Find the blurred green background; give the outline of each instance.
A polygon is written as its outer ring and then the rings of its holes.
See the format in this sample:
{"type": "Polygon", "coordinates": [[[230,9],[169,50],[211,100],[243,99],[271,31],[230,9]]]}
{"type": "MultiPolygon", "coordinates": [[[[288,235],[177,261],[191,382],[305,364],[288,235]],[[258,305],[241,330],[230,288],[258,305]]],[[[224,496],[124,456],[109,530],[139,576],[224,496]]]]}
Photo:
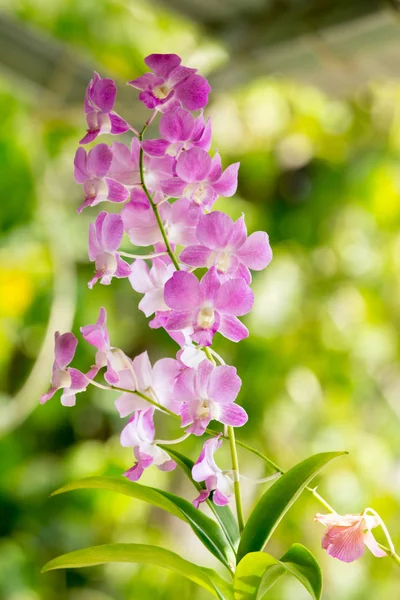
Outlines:
{"type": "MultiPolygon", "coordinates": [[[[238,346],[218,338],[215,347],[239,372],[244,384],[239,399],[251,418],[237,436],[264,451],[285,468],[317,451],[347,449],[351,455],[328,468],[319,488],[338,512],[358,512],[371,505],[382,515],[400,548],[400,372],[398,335],[400,324],[400,113],[399,24],[394,8],[373,0],[349,3],[257,0],[130,2],[106,0],[0,0],[0,170],[2,187],[0,270],[0,598],[6,600],[160,600],[185,599],[206,600],[207,592],[156,567],[123,565],[40,574],[41,565],[54,556],[81,547],[113,541],[152,543],[180,552],[198,564],[214,565],[186,525],[137,501],[105,493],[81,491],[49,500],[49,494],[64,482],[89,475],[120,474],[131,464],[130,452],[119,447],[120,422],[110,395],[95,388],[80,396],[74,410],[62,407],[57,398],[39,408],[37,399],[49,383],[54,329],[79,331],[81,325],[95,322],[100,305],[107,307],[112,342],[132,356],[148,348],[152,362],[177,350],[165,333],[149,330],[144,315],[137,310],[138,296],[124,280],[88,291],[87,228],[97,209],[76,215],[81,190],[73,181],[73,155],[85,128],[82,106],[85,86],[94,68],[120,82],[117,110],[138,126],[146,118],[134,91],[123,84],[144,71],[143,57],[152,52],[176,52],[210,78],[214,89],[207,113],[213,117],[214,147],[219,149],[225,163],[241,160],[238,195],[215,205],[237,218],[244,211],[249,230],[268,230],[275,258],[266,271],[254,277],[255,309],[245,320],[252,335],[238,346]]],[[[322,563],[325,575],[324,600],[377,600],[399,598],[400,572],[389,559],[377,560],[369,555],[349,566],[327,557],[319,547],[323,528],[311,520],[321,506],[304,494],[280,526],[269,548],[277,556],[298,540],[311,548],[322,563]]],[[[194,492],[178,470],[168,475],[149,468],[142,482],[175,491],[192,500],[194,492]]],[[[287,577],[274,587],[270,600],[302,600],[307,597],[298,584],[287,577]]],[[[263,477],[265,468],[249,454],[240,452],[242,471],[249,477],[263,477]]],[[[94,358],[89,345],[80,344],[75,365],[84,371],[94,358]]],[[[244,485],[247,514],[262,487],[244,485]]],[[[199,440],[189,440],[181,447],[195,460],[200,450],[199,440]]],[[[163,438],[177,433],[165,419],[159,424],[163,438]]],[[[230,463],[222,450],[220,462],[230,463]]]]}

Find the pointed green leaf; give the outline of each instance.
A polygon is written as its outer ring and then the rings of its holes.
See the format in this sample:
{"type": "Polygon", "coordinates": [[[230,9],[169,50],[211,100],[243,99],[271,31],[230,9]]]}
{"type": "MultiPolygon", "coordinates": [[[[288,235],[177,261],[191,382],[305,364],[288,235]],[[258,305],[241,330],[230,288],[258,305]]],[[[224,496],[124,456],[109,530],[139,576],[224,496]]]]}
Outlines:
{"type": "Polygon", "coordinates": [[[285,571],[276,559],[268,554],[261,552],[253,552],[246,555],[240,562],[237,567],[234,580],[234,600],[254,600],[258,599],[261,585],[264,575],[270,573],[269,586],[265,591],[266,592],[285,571]]]}
{"type": "Polygon", "coordinates": [[[284,556],[279,560],[264,552],[256,552],[247,554],[238,565],[234,581],[234,600],[262,600],[279,577],[285,573],[290,573],[300,581],[314,600],[320,600],[322,589],[322,574],[319,564],[311,552],[301,544],[294,544],[284,556]]]}
{"type": "Polygon", "coordinates": [[[188,523],[196,535],[210,552],[228,568],[235,564],[235,555],[224,534],[220,529],[217,523],[196,508],[189,502],[169,492],[142,485],[123,478],[107,477],[90,477],[70,483],[54,492],[53,496],[72,490],[93,488],[111,491],[142,500],[168,512],[188,523]]]}
{"type": "Polygon", "coordinates": [[[178,555],[168,550],[148,545],[136,544],[122,544],[118,543],[87,548],[65,554],[50,561],[43,567],[42,572],[46,572],[55,569],[85,567],[98,565],[106,563],[122,562],[146,564],[153,564],[173,571],[189,579],[209,591],[212,595],[220,600],[231,600],[232,596],[229,595],[229,583],[224,580],[215,572],[210,569],[205,569],[182,558],[178,555]]]}
{"type": "Polygon", "coordinates": [[[265,545],[284,516],[305,488],[324,466],[333,459],[344,454],[344,452],[326,452],[311,456],[288,471],[277,480],[265,493],[259,501],[251,514],[243,531],[237,555],[238,563],[247,553],[262,550],[265,545]]]}
{"type": "MultiPolygon", "coordinates": [[[[239,544],[240,536],[237,524],[231,510],[228,506],[216,506],[212,500],[208,500],[207,503],[215,515],[229,542],[234,551],[236,551],[239,544]]],[[[204,483],[199,483],[194,481],[191,474],[194,463],[190,459],[173,449],[164,447],[181,468],[198,491],[205,489],[204,483]]]]}
{"type": "Polygon", "coordinates": [[[319,600],[322,592],[322,572],[320,566],[315,557],[306,547],[300,544],[293,544],[286,554],[279,561],[287,571],[296,577],[308,591],[315,600],[319,600]]]}

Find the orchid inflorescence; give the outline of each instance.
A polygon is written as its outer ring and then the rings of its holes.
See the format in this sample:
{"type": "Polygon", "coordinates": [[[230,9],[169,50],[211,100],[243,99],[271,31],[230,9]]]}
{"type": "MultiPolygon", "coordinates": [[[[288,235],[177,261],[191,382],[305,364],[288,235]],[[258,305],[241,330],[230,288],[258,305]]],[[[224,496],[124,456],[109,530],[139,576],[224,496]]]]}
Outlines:
{"type": "MultiPolygon", "coordinates": [[[[193,503],[197,507],[207,499],[222,507],[235,495],[240,532],[244,528],[234,428],[243,426],[249,417],[237,401],[242,382],[234,366],[228,366],[211,346],[216,332],[236,343],[250,334],[239,318],[251,312],[254,301],[251,272],[265,269],[273,258],[268,235],[260,230],[248,235],[243,215],[235,221],[222,211],[210,211],[219,196],[230,197],[236,193],[239,163],[234,163],[223,169],[219,152],[211,154],[211,121],[203,113],[211,89],[206,79],[192,69],[181,65],[181,59],[175,54],[152,54],[144,60],[151,71],[128,83],[140,91],[139,98],[152,113],[140,133],[114,111],[116,88],[114,81],[95,74],[86,91],[85,110],[88,129],[75,156],[75,181],[83,186],[84,200],[78,211],[108,201],[121,208],[120,213],[101,211],[89,228],[89,258],[95,265],[95,274],[88,284],[91,289],[97,282],[108,286],[114,277],[127,279],[134,290],[142,295],[138,308],[150,319],[150,328],[164,328],[179,347],[175,358],[162,358],[152,365],[146,351],[131,360],[122,350],[111,345],[108,331],[106,310],[101,308],[96,324],[81,327],[82,337],[97,350],[94,365],[85,373],[69,366],[74,356],[78,341],[72,333],[55,334],[55,357],[50,390],[41,397],[42,404],[62,388],[61,403],[66,406],[74,406],[77,393],[85,391],[89,385],[122,392],[114,403],[121,418],[129,418],[121,434],[121,445],[133,449],[134,465],[124,473],[130,481],[138,481],[144,470],[153,465],[164,471],[175,469],[176,463],[164,447],[189,437],[209,435],[192,470],[193,481],[205,483],[193,503]],[[157,440],[154,421],[156,410],[180,420],[185,435],[175,441],[157,440]],[[215,463],[215,452],[228,439],[232,457],[232,471],[224,471],[215,463]],[[120,141],[98,144],[87,152],[83,146],[103,134],[121,135],[129,133],[133,136],[130,146],[120,141]],[[120,250],[124,236],[135,246],[148,248],[147,254],[131,254],[120,250]],[[159,114],[159,138],[144,140],[144,132],[159,114]],[[211,420],[223,424],[221,433],[208,428],[211,420]],[[105,385],[94,379],[103,368],[105,385]],[[196,273],[198,268],[202,273],[200,280],[196,273]]],[[[329,554],[347,562],[360,558],[366,546],[377,556],[397,557],[389,535],[380,517],[369,509],[358,515],[338,515],[314,490],[310,490],[330,511],[328,515],[317,515],[316,519],[328,528],[322,544],[329,554]],[[380,524],[387,535],[389,549],[377,543],[370,531],[380,524]]],[[[284,473],[275,465],[277,475],[284,473]]]]}

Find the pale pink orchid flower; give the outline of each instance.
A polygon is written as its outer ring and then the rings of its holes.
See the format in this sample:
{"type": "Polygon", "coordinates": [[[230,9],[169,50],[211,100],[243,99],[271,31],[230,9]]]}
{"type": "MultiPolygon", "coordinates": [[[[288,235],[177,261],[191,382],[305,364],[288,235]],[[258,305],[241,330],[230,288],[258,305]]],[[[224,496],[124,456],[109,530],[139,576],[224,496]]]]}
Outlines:
{"type": "Polygon", "coordinates": [[[116,97],[116,87],[115,83],[112,79],[102,78],[96,71],[92,80],[90,81],[85,94],[84,107],[88,129],[86,134],[80,141],[81,144],[86,144],[93,141],[99,134],[108,134],[119,135],[131,129],[130,125],[113,110],[116,97]]]}
{"type": "Polygon", "coordinates": [[[144,140],[141,145],[146,154],[150,156],[161,157],[165,155],[171,156],[177,158],[184,151],[186,151],[193,147],[198,147],[208,151],[211,146],[211,123],[209,119],[206,123],[202,114],[195,119],[191,113],[179,107],[175,108],[162,115],[159,125],[161,139],[154,139],[144,140]]]}
{"type": "Polygon", "coordinates": [[[218,196],[229,197],[233,196],[237,189],[238,171],[240,163],[231,164],[223,172],[220,157],[218,151],[212,159],[206,151],[198,147],[194,147],[180,154],[176,163],[176,176],[161,182],[161,188],[164,193],[175,198],[187,198],[193,204],[192,208],[210,209],[216,200],[218,196]]]}
{"type": "MultiPolygon", "coordinates": [[[[147,352],[144,352],[134,358],[129,369],[119,374],[122,384],[119,386],[133,391],[137,391],[151,399],[162,407],[165,407],[174,412],[179,412],[180,406],[180,402],[176,401],[172,393],[173,388],[176,378],[180,372],[181,366],[177,360],[170,358],[163,358],[158,361],[152,366],[149,359],[147,352]]],[[[125,392],[116,400],[115,405],[122,419],[137,410],[148,407],[150,405],[145,399],[134,393],[125,392]]]]}
{"type": "Polygon", "coordinates": [[[166,281],[168,281],[176,270],[172,262],[168,264],[160,258],[153,259],[151,269],[144,260],[137,259],[132,266],[131,272],[129,280],[134,290],[144,295],[138,306],[141,311],[148,317],[153,314],[159,311],[169,311],[168,307],[165,303],[164,298],[164,288],[166,281]]]}
{"type": "Polygon", "coordinates": [[[90,290],[98,280],[104,285],[109,285],[113,277],[120,278],[124,278],[129,276],[131,272],[131,266],[122,259],[118,252],[124,233],[123,222],[121,218],[118,214],[109,214],[103,210],[97,217],[95,223],[91,223],[89,227],[89,259],[95,262],[96,269],[94,277],[89,281],[88,285],[90,290]]]}
{"type": "Polygon", "coordinates": [[[112,150],[105,144],[99,144],[87,153],[85,149],[81,147],[77,150],[74,161],[74,176],[76,182],[83,185],[85,200],[82,205],[77,209],[80,214],[84,208],[91,206],[95,206],[104,201],[109,201],[119,203],[125,201],[129,196],[129,191],[120,183],[109,177],[109,173],[113,158],[112,150]]]}
{"type": "Polygon", "coordinates": [[[55,333],[55,357],[52,371],[51,386],[49,390],[41,396],[40,403],[43,404],[50,400],[59,389],[63,390],[61,398],[61,403],[65,406],[74,406],[76,402],[76,394],[85,391],[93,378],[98,372],[98,368],[93,368],[86,374],[74,368],[68,366],[74,358],[78,342],[77,338],[71,333],[60,334],[57,330],[55,333]]]}
{"type": "Polygon", "coordinates": [[[232,477],[220,469],[215,462],[214,457],[215,452],[219,449],[222,443],[221,436],[208,439],[204,444],[202,451],[198,459],[192,469],[192,476],[194,481],[199,482],[205,482],[206,487],[193,502],[194,506],[198,509],[200,504],[208,499],[211,493],[213,502],[217,505],[222,506],[228,504],[229,500],[233,493],[234,485],[232,477]]]}
{"type": "MultiPolygon", "coordinates": [[[[364,554],[366,546],[371,551],[373,555],[379,558],[386,556],[386,552],[381,549],[371,530],[379,526],[383,528],[388,537],[386,528],[378,514],[370,509],[365,509],[361,514],[357,515],[350,514],[340,515],[336,513],[326,514],[328,515],[317,514],[313,520],[321,523],[327,527],[322,540],[322,548],[326,550],[329,555],[342,561],[348,563],[352,562],[360,558],[364,554]],[[367,514],[371,512],[374,514],[367,514]]],[[[389,536],[390,545],[392,544],[389,536]]]]}
{"type": "Polygon", "coordinates": [[[212,267],[203,277],[200,282],[194,274],[177,270],[165,285],[164,299],[168,307],[172,309],[167,321],[166,329],[170,331],[181,331],[190,327],[193,331],[190,335],[191,339],[202,346],[210,346],[214,335],[218,331],[225,337],[233,341],[238,342],[248,336],[248,330],[237,317],[247,314],[253,306],[254,296],[252,291],[243,279],[233,279],[221,284],[215,267],[212,267]]]}
{"type": "Polygon", "coordinates": [[[157,445],[154,440],[155,436],[154,417],[155,408],[151,407],[145,410],[137,410],[128,423],[121,432],[120,442],[123,447],[133,447],[136,463],[128,470],[124,474],[130,481],[137,481],[142,475],[144,470],[153,464],[163,471],[168,471],[172,470],[176,467],[176,463],[172,460],[168,453],[157,445]]]}
{"type": "MultiPolygon", "coordinates": [[[[121,212],[121,217],[123,220],[124,228],[132,244],[142,247],[157,244],[163,241],[162,234],[153,210],[143,191],[134,189],[132,192],[131,199],[123,208],[121,212]]],[[[168,236],[169,241],[174,249],[176,244],[184,246],[197,243],[196,228],[200,214],[190,211],[190,202],[186,199],[180,199],[171,204],[168,202],[164,202],[160,205],[159,212],[164,228],[168,236]]]]}
{"type": "Polygon", "coordinates": [[[190,110],[202,109],[206,106],[211,88],[206,79],[196,73],[196,69],[186,67],[181,65],[181,58],[175,54],[151,54],[145,58],[144,63],[154,72],[148,72],[128,83],[140,91],[139,98],[149,109],[156,109],[161,112],[165,112],[176,106],[183,106],[190,110]]]}
{"type": "Polygon", "coordinates": [[[215,267],[221,282],[237,278],[242,278],[249,284],[251,280],[250,269],[258,271],[266,268],[272,259],[272,252],[267,233],[260,231],[255,232],[248,236],[243,216],[235,222],[223,212],[214,211],[209,214],[202,215],[199,220],[196,229],[197,244],[185,247],[179,257],[182,262],[193,267],[215,267]]]}
{"type": "MultiPolygon", "coordinates": [[[[137,138],[133,138],[130,148],[124,144],[119,142],[114,142],[111,147],[113,157],[109,172],[110,177],[130,189],[136,186],[141,186],[140,165],[140,143],[137,138]]],[[[167,177],[172,176],[174,163],[174,159],[170,156],[161,156],[159,157],[149,156],[145,154],[143,158],[143,173],[146,186],[151,193],[157,193],[153,200],[156,202],[162,198],[160,182],[167,177]]]]}
{"type": "Polygon", "coordinates": [[[234,402],[241,388],[241,380],[234,367],[226,365],[215,366],[208,360],[203,360],[196,368],[187,368],[181,371],[176,380],[172,394],[175,401],[181,405],[180,412],[182,421],[181,426],[188,427],[187,432],[201,437],[211,420],[236,427],[242,426],[247,422],[248,416],[244,409],[234,402]]]}
{"type": "MultiPolygon", "coordinates": [[[[107,369],[104,376],[106,381],[111,385],[121,385],[121,373],[129,369],[132,361],[121,349],[111,346],[109,334],[107,327],[107,316],[106,309],[101,306],[98,319],[95,324],[83,326],[80,330],[83,337],[88,343],[97,348],[96,359],[96,366],[98,371],[106,365],[107,369]]],[[[122,376],[125,383],[126,377],[122,376]]]]}

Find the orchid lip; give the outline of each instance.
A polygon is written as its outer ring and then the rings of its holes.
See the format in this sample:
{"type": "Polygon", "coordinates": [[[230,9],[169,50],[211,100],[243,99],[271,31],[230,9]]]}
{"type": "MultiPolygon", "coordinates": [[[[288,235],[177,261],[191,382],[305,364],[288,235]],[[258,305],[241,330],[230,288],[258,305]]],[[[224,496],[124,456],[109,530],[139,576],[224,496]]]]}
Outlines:
{"type": "Polygon", "coordinates": [[[61,370],[57,372],[57,376],[55,377],[57,385],[60,388],[69,388],[71,385],[71,376],[67,370],[61,370]]]}
{"type": "Polygon", "coordinates": [[[226,273],[229,269],[231,265],[231,252],[226,249],[220,252],[219,252],[216,258],[216,260],[215,265],[218,271],[222,273],[226,273]]]}
{"type": "Polygon", "coordinates": [[[171,90],[165,84],[156,87],[153,89],[153,93],[158,99],[163,100],[168,97],[169,94],[171,90]]]}
{"type": "Polygon", "coordinates": [[[203,307],[199,312],[197,319],[197,324],[200,328],[205,329],[209,329],[213,326],[215,319],[215,310],[211,307],[203,307]]]}

